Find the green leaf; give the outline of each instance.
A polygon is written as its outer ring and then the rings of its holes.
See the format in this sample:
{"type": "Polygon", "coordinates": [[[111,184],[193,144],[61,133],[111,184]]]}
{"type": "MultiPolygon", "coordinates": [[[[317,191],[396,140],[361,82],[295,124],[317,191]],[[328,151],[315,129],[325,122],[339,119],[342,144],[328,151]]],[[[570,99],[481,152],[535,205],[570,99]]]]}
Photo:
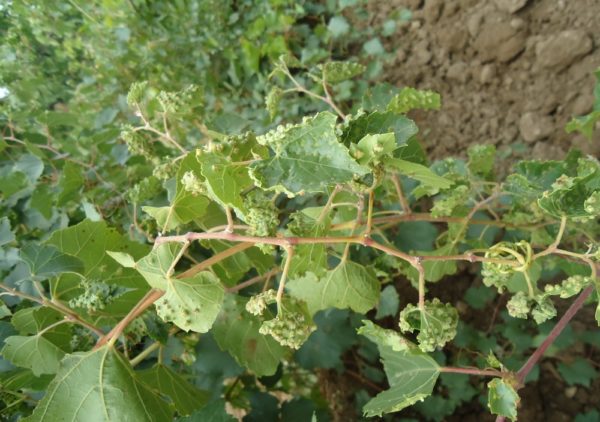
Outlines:
{"type": "Polygon", "coordinates": [[[597,192],[600,191],[600,163],[592,157],[584,159],[580,159],[578,163],[577,175],[573,176],[561,175],[552,185],[551,190],[544,192],[542,196],[538,200],[538,205],[546,212],[555,217],[559,218],[563,216],[572,217],[595,217],[600,214],[600,206],[597,202],[598,200],[597,192]]]}
{"type": "Polygon", "coordinates": [[[30,206],[40,212],[43,217],[47,219],[50,219],[52,215],[53,204],[54,200],[53,192],[50,190],[49,186],[44,184],[39,184],[36,188],[32,194],[30,202],[30,206]]]}
{"type": "Polygon", "coordinates": [[[35,183],[40,176],[43,172],[44,168],[44,164],[40,158],[34,155],[30,154],[23,154],[14,164],[14,171],[20,172],[24,173],[31,184],[35,183]]]}
{"type": "Polygon", "coordinates": [[[249,175],[247,166],[231,162],[231,159],[216,153],[202,153],[198,159],[202,167],[202,174],[206,180],[206,184],[209,196],[224,207],[231,207],[240,211],[244,209],[242,193],[252,186],[253,182],[249,175]]]}
{"type": "Polygon", "coordinates": [[[365,313],[377,305],[379,298],[379,292],[380,286],[378,280],[372,272],[363,266],[350,261],[344,261],[332,270],[327,271],[322,277],[317,277],[313,272],[307,272],[305,276],[291,280],[286,284],[291,295],[306,302],[310,313],[314,315],[317,311],[333,307],[341,309],[349,308],[359,313],[365,313]]]}
{"type": "Polygon", "coordinates": [[[513,173],[507,177],[504,186],[507,191],[514,194],[517,198],[521,198],[530,201],[537,199],[543,192],[550,189],[555,181],[562,175],[574,176],[576,172],[577,162],[581,154],[572,150],[563,161],[545,161],[537,160],[521,161],[514,166],[513,173]]]}
{"type": "Polygon", "coordinates": [[[165,279],[166,287],[165,294],[155,304],[158,315],[165,321],[172,322],[180,328],[186,331],[193,331],[201,333],[207,332],[212,326],[219,313],[224,297],[224,288],[215,275],[207,271],[203,271],[190,278],[183,279],[169,278],[165,279]]]}
{"type": "Polygon", "coordinates": [[[377,312],[375,316],[376,319],[380,319],[389,316],[394,316],[398,313],[399,307],[399,297],[398,293],[396,289],[393,285],[388,285],[382,290],[379,303],[377,307],[377,312]]]}
{"type": "Polygon", "coordinates": [[[133,268],[137,265],[133,257],[127,253],[119,252],[106,251],[107,254],[121,265],[126,268],[133,268]]]}
{"type": "Polygon", "coordinates": [[[593,380],[598,376],[598,372],[594,368],[586,359],[580,358],[576,358],[571,362],[567,363],[563,362],[558,362],[557,369],[565,381],[570,385],[581,385],[589,388],[593,380]]]}
{"type": "Polygon", "coordinates": [[[342,16],[333,16],[329,22],[327,28],[334,38],[337,38],[349,32],[350,26],[346,19],[342,16]]]}
{"type": "Polygon", "coordinates": [[[468,186],[464,185],[460,185],[438,197],[437,197],[431,210],[432,217],[436,217],[452,216],[457,208],[460,210],[469,200],[470,190],[468,186]]]}
{"type": "Polygon", "coordinates": [[[17,369],[4,372],[0,372],[0,383],[5,391],[18,391],[24,389],[29,389],[35,391],[44,391],[52,380],[54,376],[52,375],[45,375],[38,377],[34,376],[31,370],[25,369],[17,369]]]}
{"type": "Polygon", "coordinates": [[[258,186],[266,190],[272,190],[285,193],[290,197],[303,193],[318,192],[325,192],[327,187],[332,187],[337,184],[349,182],[368,173],[368,169],[359,165],[351,158],[348,149],[338,141],[335,126],[337,117],[329,112],[322,112],[300,124],[278,129],[258,138],[259,142],[269,146],[275,152],[273,157],[250,164],[250,175],[258,186]]]}
{"type": "Polygon", "coordinates": [[[22,420],[27,422],[54,420],[83,420],[93,422],[110,422],[120,420],[163,422],[172,418],[172,412],[168,404],[139,381],[129,363],[115,350],[109,346],[105,346],[89,352],[72,354],[65,357],[55,378],[48,387],[48,391],[39,403],[31,416],[22,420]]]}
{"type": "Polygon", "coordinates": [[[207,422],[205,421],[214,422],[236,422],[237,420],[227,413],[225,409],[226,403],[225,399],[220,399],[209,402],[206,406],[187,417],[179,418],[178,417],[177,422],[207,422]]]}
{"type": "Polygon", "coordinates": [[[565,127],[566,132],[569,133],[576,132],[574,131],[580,132],[589,139],[591,140],[596,124],[600,119],[600,110],[596,110],[584,116],[574,117],[569,121],[565,127]]]}
{"type": "Polygon", "coordinates": [[[29,268],[32,279],[40,281],[57,275],[66,272],[83,274],[84,270],[84,265],[82,261],[74,256],[60,252],[56,247],[49,245],[38,245],[33,243],[29,243],[21,249],[20,255],[22,260],[26,263],[29,268]]]}
{"type": "Polygon", "coordinates": [[[309,337],[299,350],[295,353],[294,358],[297,363],[304,369],[313,370],[317,368],[335,369],[342,370],[344,366],[342,359],[343,354],[357,342],[356,332],[353,322],[353,315],[349,310],[330,309],[316,314],[314,318],[317,328],[309,337]]]}
{"type": "MultiPolygon", "coordinates": [[[[317,243],[311,244],[302,244],[295,247],[289,274],[291,278],[304,275],[308,270],[319,276],[323,274],[327,269],[327,254],[326,245],[317,243]]],[[[296,212],[291,215],[288,227],[292,235],[296,236],[313,237],[320,237],[326,235],[332,222],[328,215],[320,219],[320,217],[323,207],[309,207],[296,212]]]]}
{"type": "Polygon", "coordinates": [[[517,420],[517,408],[519,401],[519,397],[514,388],[504,380],[499,378],[496,378],[488,383],[489,394],[488,397],[488,406],[491,412],[494,414],[510,418],[512,420],[517,420]]]}
{"type": "MultiPolygon", "coordinates": [[[[171,276],[168,272],[182,247],[179,243],[161,243],[156,247],[147,255],[142,258],[135,264],[135,268],[146,280],[151,287],[163,290],[167,290],[167,279],[171,276]]],[[[115,254],[111,251],[110,256],[114,258],[115,254]]],[[[125,258],[126,262],[130,260],[125,258]]]]}
{"type": "Polygon", "coordinates": [[[469,147],[467,152],[469,157],[468,164],[469,170],[474,174],[485,176],[490,175],[493,170],[496,151],[496,147],[493,145],[474,145],[469,147]]]}
{"type": "Polygon", "coordinates": [[[453,182],[436,174],[426,166],[416,163],[396,158],[389,158],[385,160],[385,164],[396,170],[401,174],[419,181],[423,186],[427,188],[430,194],[435,194],[441,189],[446,189],[452,186],[453,182]]]}
{"type": "Polygon", "coordinates": [[[137,372],[138,379],[158,393],[168,396],[171,400],[180,415],[189,415],[206,404],[209,400],[210,396],[208,392],[199,389],[168,367],[162,364],[157,364],[151,368],[137,372]]]}
{"type": "Polygon", "coordinates": [[[17,171],[11,171],[5,175],[0,173],[0,192],[4,195],[5,199],[10,197],[16,193],[27,187],[28,183],[27,177],[24,173],[17,171]]]}
{"type": "Polygon", "coordinates": [[[50,325],[59,321],[62,319],[62,315],[58,312],[50,308],[38,306],[40,307],[31,307],[20,309],[16,312],[14,314],[11,320],[11,324],[22,334],[34,334],[50,325]]]}
{"type": "MultiPolygon", "coordinates": [[[[51,308],[39,306],[20,309],[14,313],[11,319],[11,323],[18,331],[22,335],[30,335],[35,334],[55,323],[63,320],[65,316],[51,308]]],[[[70,342],[72,338],[72,334],[71,330],[67,324],[62,324],[45,332],[44,337],[60,348],[66,351],[70,350],[70,342]]]]}
{"type": "Polygon", "coordinates": [[[369,401],[362,409],[366,417],[380,416],[386,413],[397,412],[431,395],[441,369],[434,359],[421,352],[392,330],[385,330],[367,321],[363,321],[363,325],[358,332],[377,344],[388,380],[390,388],[369,401]]]}
{"type": "Polygon", "coordinates": [[[8,308],[4,302],[0,301],[0,320],[7,316],[11,316],[12,314],[11,310],[8,308]]]}
{"type": "Polygon", "coordinates": [[[115,230],[108,227],[104,221],[94,222],[85,220],[79,224],[54,232],[46,243],[56,246],[62,252],[79,258],[84,264],[85,269],[84,276],[92,278],[101,278],[106,277],[121,268],[106,252],[107,250],[125,252],[137,257],[143,256],[148,250],[147,246],[129,241],[115,230]]]}
{"type": "Polygon", "coordinates": [[[441,105],[441,98],[439,94],[435,92],[426,90],[418,90],[414,88],[404,87],[399,93],[395,95],[389,103],[387,109],[392,112],[396,113],[403,114],[415,109],[429,110],[432,109],[438,110],[441,105]]]}
{"type": "MultiPolygon", "coordinates": [[[[458,270],[456,261],[450,260],[432,260],[423,262],[423,267],[425,271],[425,280],[428,282],[437,282],[447,275],[455,274],[458,270]]],[[[456,253],[456,248],[453,244],[449,243],[438,248],[432,251],[418,251],[414,252],[414,255],[425,256],[439,256],[452,255],[456,253]]],[[[418,280],[419,275],[417,270],[411,266],[406,266],[403,271],[415,284],[418,280]]]]}
{"type": "Polygon", "coordinates": [[[0,220],[0,247],[5,245],[14,241],[15,239],[14,233],[11,230],[10,220],[6,217],[2,217],[0,220]]]}
{"type": "Polygon", "coordinates": [[[408,138],[406,147],[398,150],[395,155],[397,158],[426,166],[428,164],[428,160],[425,152],[419,141],[416,137],[413,137],[409,139],[408,138]]]}
{"type": "Polygon", "coordinates": [[[375,55],[380,55],[386,52],[379,38],[377,37],[376,37],[371,39],[364,44],[363,45],[363,49],[367,54],[372,56],[375,55]]]}
{"type": "Polygon", "coordinates": [[[418,128],[414,122],[406,117],[389,112],[383,112],[376,111],[366,114],[358,114],[345,123],[345,127],[341,138],[345,145],[355,144],[362,140],[366,135],[383,134],[394,132],[396,143],[396,148],[402,148],[406,146],[408,141],[418,132],[418,128]]]}
{"type": "Polygon", "coordinates": [[[394,133],[389,133],[385,134],[372,134],[364,136],[356,145],[355,150],[353,155],[356,157],[359,164],[364,165],[374,164],[376,165],[380,163],[384,157],[390,157],[393,152],[397,149],[396,140],[394,133]]]}
{"type": "Polygon", "coordinates": [[[58,370],[60,360],[65,356],[65,352],[42,335],[36,335],[32,336],[12,336],[5,339],[5,344],[0,353],[6,359],[15,365],[25,368],[31,369],[35,376],[39,376],[43,374],[55,374],[58,370]]]}
{"type": "Polygon", "coordinates": [[[270,336],[264,336],[258,332],[263,320],[245,311],[246,301],[243,297],[228,294],[225,298],[223,307],[211,331],[215,340],[221,349],[229,352],[239,364],[249,369],[258,376],[266,376],[273,375],[287,350],[283,347],[270,336]]]}
{"type": "Polygon", "coordinates": [[[58,197],[57,204],[59,206],[63,206],[69,202],[80,198],[80,194],[79,193],[84,184],[85,180],[82,174],[82,167],[68,160],[63,167],[59,183],[61,191],[58,197]]]}
{"type": "Polygon", "coordinates": [[[198,151],[190,151],[182,161],[176,175],[176,183],[175,196],[172,198],[169,206],[159,207],[146,206],[142,207],[143,211],[147,213],[155,219],[162,232],[166,232],[197,219],[201,219],[206,213],[208,205],[210,201],[207,197],[196,192],[191,192],[186,189],[186,181],[190,176],[199,181],[204,180],[201,171],[201,166],[197,158],[198,151]]]}

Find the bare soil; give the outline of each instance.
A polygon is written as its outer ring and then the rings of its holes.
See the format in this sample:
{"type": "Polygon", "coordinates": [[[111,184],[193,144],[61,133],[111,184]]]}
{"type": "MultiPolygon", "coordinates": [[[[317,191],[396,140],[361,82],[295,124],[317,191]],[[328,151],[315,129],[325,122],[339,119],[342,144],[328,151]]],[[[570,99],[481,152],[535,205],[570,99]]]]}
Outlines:
{"type": "Polygon", "coordinates": [[[589,154],[600,157],[600,133],[590,142],[580,135],[566,133],[564,127],[571,117],[588,113],[593,105],[594,70],[600,66],[600,0],[372,0],[369,7],[374,21],[385,21],[394,10],[406,8],[412,11],[412,19],[399,27],[394,36],[389,38],[386,47],[395,54],[395,59],[387,68],[383,79],[398,86],[411,86],[440,92],[444,101],[441,111],[418,113],[413,116],[421,128],[426,147],[434,158],[465,154],[468,146],[477,143],[492,143],[507,153],[507,162],[520,158],[560,159],[570,147],[577,147],[589,154]]]}

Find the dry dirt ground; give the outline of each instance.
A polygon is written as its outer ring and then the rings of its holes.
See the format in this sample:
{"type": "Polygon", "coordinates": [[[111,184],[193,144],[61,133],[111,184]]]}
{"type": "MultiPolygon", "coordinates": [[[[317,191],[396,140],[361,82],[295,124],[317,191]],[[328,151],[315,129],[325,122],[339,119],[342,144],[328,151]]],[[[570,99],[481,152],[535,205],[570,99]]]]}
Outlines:
{"type": "Polygon", "coordinates": [[[385,80],[398,86],[412,86],[424,89],[432,89],[442,94],[443,108],[438,112],[421,113],[414,116],[422,129],[427,148],[434,158],[465,154],[467,146],[476,143],[492,143],[505,152],[507,161],[519,158],[561,158],[572,145],[589,154],[600,156],[600,132],[591,143],[580,135],[566,134],[564,127],[571,117],[588,113],[593,105],[594,70],[600,66],[600,0],[372,0],[369,5],[373,21],[385,20],[393,10],[406,8],[412,11],[412,19],[398,28],[386,46],[396,57],[386,70],[385,80]]]}

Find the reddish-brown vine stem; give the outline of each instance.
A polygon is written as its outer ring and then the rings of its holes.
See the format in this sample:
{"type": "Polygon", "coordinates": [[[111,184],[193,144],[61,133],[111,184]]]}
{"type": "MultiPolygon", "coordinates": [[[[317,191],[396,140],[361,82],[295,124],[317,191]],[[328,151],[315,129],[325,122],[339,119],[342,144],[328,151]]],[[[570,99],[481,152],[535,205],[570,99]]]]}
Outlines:
{"type": "Polygon", "coordinates": [[[63,314],[65,318],[72,322],[80,325],[88,329],[100,337],[104,336],[104,332],[97,327],[81,318],[73,311],[56,300],[50,300],[46,298],[43,299],[26,294],[10,287],[0,282],[0,289],[5,290],[8,294],[30,300],[30,301],[35,302],[43,306],[49,307],[63,314]]]}
{"type": "Polygon", "coordinates": [[[241,243],[239,244],[220,252],[201,262],[188,269],[188,270],[178,275],[177,278],[187,278],[192,277],[198,273],[211,266],[237,253],[247,249],[255,245],[252,243],[241,243]]]}
{"type": "Polygon", "coordinates": [[[494,370],[483,370],[476,368],[447,367],[441,367],[439,372],[450,373],[454,373],[472,375],[480,376],[503,377],[509,374],[500,371],[494,370]]]}
{"type": "MultiPolygon", "coordinates": [[[[435,223],[461,223],[465,221],[466,217],[434,217],[427,213],[420,213],[412,212],[408,214],[404,214],[373,218],[373,225],[388,224],[412,221],[425,221],[435,223]]],[[[513,224],[501,221],[491,220],[472,219],[467,222],[471,225],[486,225],[509,228],[533,229],[553,224],[557,222],[546,222],[533,225],[521,225],[513,224]]],[[[331,226],[331,230],[336,231],[349,229],[354,225],[354,221],[347,221],[347,222],[335,224],[331,226]]]]}
{"type": "Polygon", "coordinates": [[[416,268],[417,262],[448,260],[459,260],[471,262],[492,262],[510,265],[515,265],[515,261],[509,259],[489,258],[478,256],[473,253],[468,252],[463,254],[443,256],[424,255],[422,256],[414,256],[407,254],[389,246],[384,245],[368,237],[358,236],[320,237],[260,237],[244,235],[235,233],[219,232],[190,232],[186,234],[170,236],[163,236],[156,239],[155,244],[160,244],[170,242],[177,242],[184,243],[196,240],[222,240],[234,242],[243,242],[256,244],[261,243],[268,244],[284,248],[291,246],[302,244],[332,244],[349,243],[358,244],[380,250],[388,254],[404,260],[408,262],[416,268]]]}
{"type": "MultiPolygon", "coordinates": [[[[534,352],[520,369],[517,373],[517,380],[519,383],[519,388],[523,386],[527,376],[560,334],[565,328],[575,315],[582,307],[587,299],[594,290],[594,286],[590,285],[582,291],[578,297],[570,306],[539,347],[534,352]]],[[[503,416],[498,416],[495,422],[505,422],[505,417],[503,416]]]]}
{"type": "Polygon", "coordinates": [[[162,297],[165,293],[163,290],[151,289],[109,333],[100,338],[94,347],[94,349],[98,349],[107,343],[116,341],[128,324],[140,315],[155,302],[162,297]]]}

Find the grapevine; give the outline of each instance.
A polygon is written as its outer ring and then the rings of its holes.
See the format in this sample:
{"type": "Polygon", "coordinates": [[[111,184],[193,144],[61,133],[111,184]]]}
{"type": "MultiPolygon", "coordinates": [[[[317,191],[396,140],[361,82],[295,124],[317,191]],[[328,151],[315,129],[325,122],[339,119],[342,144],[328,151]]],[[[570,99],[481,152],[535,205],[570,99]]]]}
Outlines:
{"type": "MultiPolygon", "coordinates": [[[[326,49],[314,56],[292,54],[289,25],[304,9],[271,2],[255,5],[261,14],[240,4],[223,13],[210,1],[195,11],[210,34],[194,35],[210,54],[193,53],[189,66],[202,68],[203,80],[187,77],[179,87],[168,85],[170,64],[150,49],[144,52],[159,63],[148,72],[135,71],[143,80],[111,87],[120,93],[118,103],[97,111],[73,93],[68,106],[81,108],[82,121],[57,103],[25,117],[17,100],[0,104],[0,179],[0,239],[1,415],[30,421],[80,419],[82,414],[101,420],[184,420],[247,415],[263,401],[272,402],[279,419],[287,402],[319,396],[321,369],[346,371],[365,388],[360,407],[367,418],[417,408],[454,374],[485,378],[489,411],[500,418],[518,419],[519,393],[548,349],[582,307],[592,305],[600,323],[600,161],[573,149],[563,160],[522,160],[505,177],[494,166],[500,154],[493,145],[474,145],[461,157],[428,162],[413,111],[436,112],[443,99],[433,91],[373,83],[371,65],[357,60],[330,60],[326,49]],[[468,271],[477,274],[465,301],[435,297],[436,286],[468,271]],[[462,317],[465,307],[493,310],[487,333],[474,335],[462,317]],[[511,345],[510,330],[528,323],[530,332],[544,331],[517,354],[511,345]],[[229,20],[246,25],[244,35],[228,33],[229,20]],[[280,40],[258,49],[263,31],[280,40]],[[241,51],[217,49],[234,39],[241,51]],[[512,326],[504,331],[494,326],[500,318],[512,326]],[[470,346],[478,350],[470,356],[461,355],[470,346]],[[243,63],[230,62],[236,54],[244,57],[243,63]],[[233,103],[223,102],[227,96],[239,96],[233,103]],[[228,81],[215,85],[217,75],[228,81]],[[561,301],[571,302],[565,313],[561,301]]],[[[572,121],[567,129],[588,132],[598,110],[572,121]]],[[[82,92],[88,93],[86,72],[74,65],[82,92]]],[[[143,14],[146,7],[132,1],[136,13],[143,14]]],[[[72,10],[94,23],[94,15],[72,10]]],[[[60,49],[47,53],[62,57],[60,49]]]]}

